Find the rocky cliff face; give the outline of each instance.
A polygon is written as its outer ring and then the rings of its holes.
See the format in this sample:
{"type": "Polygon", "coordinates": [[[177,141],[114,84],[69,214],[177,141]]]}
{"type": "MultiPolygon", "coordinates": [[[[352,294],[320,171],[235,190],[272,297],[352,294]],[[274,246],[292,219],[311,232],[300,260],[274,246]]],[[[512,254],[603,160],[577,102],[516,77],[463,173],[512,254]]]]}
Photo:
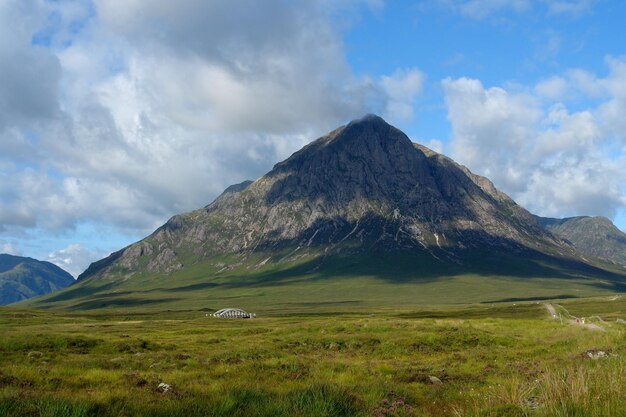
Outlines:
{"type": "Polygon", "coordinates": [[[620,230],[608,219],[604,217],[594,217],[582,216],[562,219],[546,218],[538,217],[538,221],[552,233],[569,242],[584,255],[597,257],[618,264],[626,266],[626,234],[620,230]]]}
{"type": "Polygon", "coordinates": [[[369,115],[339,128],[311,143],[255,181],[232,186],[205,208],[174,217],[148,237],[92,265],[79,279],[91,277],[128,278],[139,272],[167,274],[197,263],[229,255],[229,261],[214,261],[215,265],[231,268],[258,254],[268,255],[262,262],[284,262],[301,257],[320,257],[369,251],[376,253],[400,251],[428,253],[433,260],[463,264],[473,249],[508,254],[529,251],[545,255],[576,258],[577,254],[571,246],[542,227],[532,215],[494,187],[488,179],[472,174],[468,169],[425,147],[412,143],[406,135],[377,116],[369,115]]]}
{"type": "Polygon", "coordinates": [[[75,282],[73,277],[68,273],[62,269],[48,262],[42,262],[34,259],[4,254],[0,254],[0,304],[10,304],[28,298],[49,293],[66,287],[75,282]]]}

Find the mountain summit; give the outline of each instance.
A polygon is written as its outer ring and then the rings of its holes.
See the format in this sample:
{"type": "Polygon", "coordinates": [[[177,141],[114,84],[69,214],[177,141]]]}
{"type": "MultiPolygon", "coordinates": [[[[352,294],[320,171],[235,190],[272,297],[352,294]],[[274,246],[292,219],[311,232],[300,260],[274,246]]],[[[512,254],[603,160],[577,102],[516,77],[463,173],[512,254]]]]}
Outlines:
{"type": "Polygon", "coordinates": [[[377,116],[368,115],[335,130],[307,145],[254,182],[249,181],[230,187],[212,203],[201,209],[174,217],[148,237],[91,265],[79,278],[79,285],[110,289],[140,283],[143,290],[167,280],[167,288],[185,286],[191,280],[202,289],[242,288],[283,283],[286,279],[301,282],[353,276],[368,276],[395,282],[405,282],[471,273],[495,276],[526,277],[596,277],[611,274],[582,260],[574,248],[542,227],[532,215],[494,187],[492,183],[446,157],[411,141],[406,135],[377,116]]]}
{"type": "Polygon", "coordinates": [[[326,256],[346,252],[410,250],[426,251],[436,260],[447,259],[460,263],[464,251],[470,248],[491,248],[505,251],[527,249],[564,251],[560,241],[543,229],[529,213],[504,194],[497,191],[489,180],[475,175],[451,160],[411,141],[406,135],[377,116],[369,115],[343,126],[309,144],[256,181],[232,187],[205,208],[185,215],[175,216],[148,238],[112,256],[106,261],[93,265],[79,279],[115,271],[133,275],[143,263],[151,273],[172,272],[192,263],[224,254],[231,254],[242,260],[255,253],[266,252],[276,258],[279,251],[293,251],[292,257],[322,253],[326,256]]]}

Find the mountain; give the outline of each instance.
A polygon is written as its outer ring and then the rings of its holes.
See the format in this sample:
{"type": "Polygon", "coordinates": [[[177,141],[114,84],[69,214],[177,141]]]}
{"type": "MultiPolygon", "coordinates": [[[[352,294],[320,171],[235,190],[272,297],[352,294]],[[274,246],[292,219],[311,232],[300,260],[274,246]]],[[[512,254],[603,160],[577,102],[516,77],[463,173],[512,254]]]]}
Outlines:
{"type": "Polygon", "coordinates": [[[596,257],[622,265],[626,266],[626,234],[619,229],[608,219],[604,217],[594,217],[583,216],[560,219],[537,217],[538,221],[551,232],[557,236],[568,241],[583,254],[596,257]]]}
{"type": "Polygon", "coordinates": [[[509,295],[523,296],[562,295],[564,279],[571,289],[583,293],[616,290],[624,282],[624,270],[606,270],[605,265],[583,261],[574,247],[543,228],[534,217],[488,181],[444,156],[411,141],[404,133],[377,117],[370,115],[341,127],[307,145],[260,178],[230,187],[209,206],[173,217],[150,236],[93,264],[79,278],[78,286],[52,297],[43,298],[33,305],[44,307],[64,305],[73,308],[172,306],[198,307],[243,297],[255,305],[340,302],[414,302],[421,299],[445,302],[467,302],[509,295]]]}
{"type": "Polygon", "coordinates": [[[22,257],[5,254],[0,254],[0,305],[13,303],[28,298],[49,293],[66,287],[75,282],[74,278],[68,273],[59,267],[51,263],[39,261],[31,258],[22,257]]]}

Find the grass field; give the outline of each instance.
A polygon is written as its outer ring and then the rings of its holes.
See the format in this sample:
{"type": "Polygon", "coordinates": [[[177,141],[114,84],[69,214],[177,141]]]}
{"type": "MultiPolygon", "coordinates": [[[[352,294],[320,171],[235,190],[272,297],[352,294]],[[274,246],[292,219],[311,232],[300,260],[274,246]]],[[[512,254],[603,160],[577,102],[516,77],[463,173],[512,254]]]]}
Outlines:
{"type": "Polygon", "coordinates": [[[0,309],[0,416],[433,416],[626,416],[626,326],[616,319],[626,319],[626,296],[553,301],[560,314],[589,317],[605,331],[597,331],[551,319],[545,307],[537,302],[500,303],[465,306],[378,308],[341,304],[286,310],[269,309],[250,321],[207,318],[208,311],[149,312],[106,310],[82,312],[0,309]],[[606,355],[591,360],[600,350],[606,355]]]}

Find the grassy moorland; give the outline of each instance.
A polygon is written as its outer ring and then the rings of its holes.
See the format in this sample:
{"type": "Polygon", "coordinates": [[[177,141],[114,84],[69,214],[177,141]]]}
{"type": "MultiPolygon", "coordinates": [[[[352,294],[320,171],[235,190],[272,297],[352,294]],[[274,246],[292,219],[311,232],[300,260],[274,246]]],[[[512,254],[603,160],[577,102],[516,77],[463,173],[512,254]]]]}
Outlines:
{"type": "Polygon", "coordinates": [[[154,312],[144,313],[103,310],[88,312],[46,312],[8,308],[0,309],[0,416],[472,416],[625,416],[626,408],[626,326],[616,320],[626,318],[626,296],[552,302],[563,320],[551,320],[546,307],[536,302],[505,303],[421,309],[413,308],[352,309],[348,304],[287,311],[269,311],[252,320],[230,320],[207,317],[205,311],[154,312]],[[591,329],[566,322],[569,315],[589,317],[605,331],[591,329]]]}

